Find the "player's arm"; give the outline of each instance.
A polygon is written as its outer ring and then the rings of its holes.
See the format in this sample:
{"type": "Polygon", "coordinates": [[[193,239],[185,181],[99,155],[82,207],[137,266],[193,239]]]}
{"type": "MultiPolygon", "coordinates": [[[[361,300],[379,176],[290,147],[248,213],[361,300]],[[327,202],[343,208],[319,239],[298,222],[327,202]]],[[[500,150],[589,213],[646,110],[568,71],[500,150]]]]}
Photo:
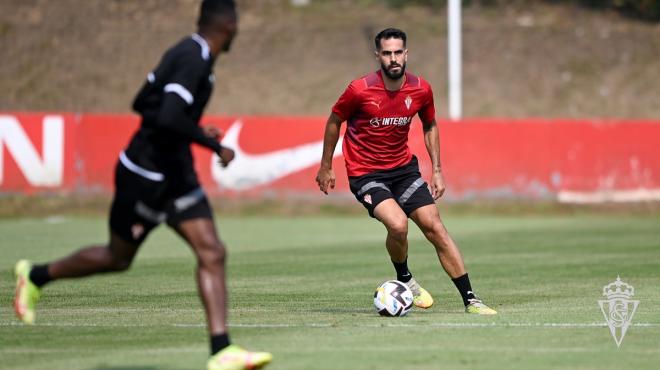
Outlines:
{"type": "Polygon", "coordinates": [[[424,138],[425,145],[431,161],[432,166],[431,189],[432,195],[434,199],[440,198],[443,194],[445,190],[445,186],[440,161],[440,154],[439,135],[436,120],[434,119],[429,120],[431,121],[423,122],[424,138]]]}
{"type": "Polygon", "coordinates": [[[136,97],[133,104],[133,109],[144,117],[147,122],[155,122],[160,128],[168,130],[217,152],[221,146],[217,140],[218,135],[213,134],[206,128],[199,127],[196,123],[189,119],[185,113],[188,104],[179,96],[177,96],[173,93],[165,93],[163,97],[159,110],[154,110],[146,109],[145,97],[151,87],[145,84],[136,97]]]}
{"type": "Polygon", "coordinates": [[[205,77],[205,62],[195,53],[186,53],[178,56],[175,63],[175,71],[163,88],[163,98],[158,112],[156,121],[159,126],[195,143],[203,146],[217,153],[221,160],[221,164],[225,166],[234,158],[234,151],[219,144],[217,135],[201,127],[186,114],[188,107],[193,104],[199,81],[205,77]]]}
{"type": "Polygon", "coordinates": [[[206,130],[198,125],[185,114],[185,110],[187,107],[187,103],[174,93],[169,93],[164,95],[162,104],[156,121],[159,126],[164,129],[169,130],[193,142],[203,146],[217,153],[221,160],[221,164],[225,166],[234,158],[234,154],[233,150],[222,146],[218,140],[219,136],[211,130],[206,130]]]}
{"type": "Polygon", "coordinates": [[[327,121],[325,129],[323,151],[321,164],[316,177],[316,181],[321,191],[327,194],[329,189],[335,188],[335,175],[332,169],[332,163],[334,151],[340,135],[341,124],[354,114],[358,105],[359,97],[353,82],[351,83],[342,94],[332,108],[332,112],[327,121]]]}
{"type": "Polygon", "coordinates": [[[333,189],[335,186],[335,175],[332,166],[333,155],[339,138],[341,125],[344,120],[335,113],[333,111],[329,117],[326,124],[323,143],[323,150],[321,162],[316,178],[316,181],[321,191],[327,194],[329,189],[333,189]]]}

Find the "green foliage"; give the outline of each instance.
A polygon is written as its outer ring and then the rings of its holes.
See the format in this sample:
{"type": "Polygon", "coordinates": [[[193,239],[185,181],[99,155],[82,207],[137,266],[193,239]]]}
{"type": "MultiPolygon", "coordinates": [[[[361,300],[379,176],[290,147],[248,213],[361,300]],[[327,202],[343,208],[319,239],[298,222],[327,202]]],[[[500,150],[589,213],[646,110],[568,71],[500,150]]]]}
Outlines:
{"type": "Polygon", "coordinates": [[[647,19],[656,20],[660,20],[660,0],[612,0],[613,6],[625,11],[631,12],[640,16],[647,19]]]}
{"type": "Polygon", "coordinates": [[[627,15],[648,20],[660,20],[660,0],[576,0],[579,4],[593,8],[598,8],[602,9],[611,8],[618,10],[627,15]]]}

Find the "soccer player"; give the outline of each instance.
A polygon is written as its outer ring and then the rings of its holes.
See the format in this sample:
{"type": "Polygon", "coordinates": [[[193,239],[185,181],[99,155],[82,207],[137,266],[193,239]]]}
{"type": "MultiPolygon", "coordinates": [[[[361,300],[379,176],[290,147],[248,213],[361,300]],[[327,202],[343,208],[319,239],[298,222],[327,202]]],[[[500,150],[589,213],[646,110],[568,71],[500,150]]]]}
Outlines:
{"type": "Polygon", "coordinates": [[[210,336],[211,356],[207,365],[209,370],[251,369],[260,367],[270,362],[273,355],[262,352],[250,352],[230,343],[226,321],[225,246],[218,236],[214,223],[212,210],[194,170],[191,143],[201,145],[217,154],[223,166],[229,165],[234,156],[234,151],[219,144],[221,133],[213,127],[199,127],[200,118],[211,95],[214,83],[213,66],[221,53],[228,52],[237,30],[237,15],[233,0],[202,0],[197,33],[184,38],[165,53],[157,67],[150,73],[134,101],[133,109],[141,115],[141,125],[125,150],[120,153],[115,172],[115,192],[109,218],[109,241],[105,244],[83,248],[69,256],[47,264],[33,265],[27,260],[18,261],[15,268],[17,279],[15,310],[19,319],[28,325],[35,322],[35,307],[44,285],[55,280],[66,278],[78,278],[100,273],[124,271],[130,266],[139,247],[154,228],[164,221],[189,244],[197,259],[197,278],[198,290],[205,309],[210,336]]]}
{"type": "Polygon", "coordinates": [[[387,28],[375,36],[376,59],[380,64],[380,70],[352,81],[333,107],[325,128],[323,154],[316,180],[321,191],[326,193],[335,186],[335,176],[332,166],[332,156],[338,140],[341,124],[347,120],[348,125],[343,141],[343,149],[350,188],[357,199],[367,209],[370,216],[376,218],[385,226],[387,233],[385,244],[395,269],[398,280],[407,284],[413,292],[414,304],[422,309],[432,307],[433,298],[413,277],[407,265],[408,249],[408,217],[414,221],[434,247],[443,268],[453,281],[463,300],[466,312],[478,314],[496,314],[496,311],[487,306],[473,292],[459,249],[448,233],[440,218],[435,202],[443,193],[445,189],[439,154],[439,142],[433,95],[430,85],[420,77],[406,72],[408,51],[406,47],[406,34],[399,29],[387,28]],[[425,143],[432,165],[432,174],[430,188],[420,175],[417,158],[411,154],[408,144],[408,135],[411,121],[417,113],[423,125],[425,143]]]}

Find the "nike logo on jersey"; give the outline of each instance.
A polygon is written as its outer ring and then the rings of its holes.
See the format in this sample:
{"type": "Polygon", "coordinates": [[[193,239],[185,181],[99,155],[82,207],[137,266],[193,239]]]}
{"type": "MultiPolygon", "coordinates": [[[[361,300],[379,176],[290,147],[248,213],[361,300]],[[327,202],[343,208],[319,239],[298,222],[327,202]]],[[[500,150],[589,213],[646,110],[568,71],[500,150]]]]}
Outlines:
{"type": "MultiPolygon", "coordinates": [[[[240,146],[239,139],[243,124],[241,121],[235,121],[227,131],[221,144],[235,150],[235,159],[225,169],[218,165],[219,157],[214,153],[211,163],[211,173],[214,180],[222,187],[233,190],[247,190],[262,185],[269,184],[294,173],[318,164],[322,155],[323,144],[322,140],[261,154],[248,154],[240,146]]],[[[342,142],[341,136],[332,158],[341,155],[342,142]]]]}

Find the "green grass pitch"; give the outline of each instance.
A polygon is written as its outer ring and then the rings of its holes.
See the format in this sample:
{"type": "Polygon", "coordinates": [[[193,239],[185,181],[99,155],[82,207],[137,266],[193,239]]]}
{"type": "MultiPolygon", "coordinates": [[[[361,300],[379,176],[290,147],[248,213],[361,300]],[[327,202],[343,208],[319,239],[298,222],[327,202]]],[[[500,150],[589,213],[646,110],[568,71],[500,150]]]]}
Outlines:
{"type": "MultiPolygon", "coordinates": [[[[405,318],[381,318],[373,310],[372,295],[376,285],[395,276],[384,247],[383,227],[366,216],[325,216],[298,218],[218,217],[219,231],[229,246],[230,325],[233,341],[250,349],[271,351],[276,356],[269,369],[653,369],[660,363],[660,215],[573,215],[487,216],[448,214],[444,221],[461,248],[476,292],[501,313],[495,317],[480,317],[464,314],[458,293],[439,265],[432,248],[411,223],[409,264],[415,277],[437,300],[429,311],[414,310],[405,318]],[[620,348],[615,344],[598,305],[603,287],[618,276],[635,287],[635,298],[641,302],[620,348]]],[[[107,223],[101,218],[0,219],[0,369],[72,369],[99,370],[203,369],[209,352],[205,322],[194,281],[194,261],[188,248],[164,226],[151,235],[128,272],[79,280],[59,281],[46,288],[37,312],[37,326],[20,326],[13,317],[13,265],[19,257],[41,262],[67,254],[84,245],[105,240],[107,223]]]]}

